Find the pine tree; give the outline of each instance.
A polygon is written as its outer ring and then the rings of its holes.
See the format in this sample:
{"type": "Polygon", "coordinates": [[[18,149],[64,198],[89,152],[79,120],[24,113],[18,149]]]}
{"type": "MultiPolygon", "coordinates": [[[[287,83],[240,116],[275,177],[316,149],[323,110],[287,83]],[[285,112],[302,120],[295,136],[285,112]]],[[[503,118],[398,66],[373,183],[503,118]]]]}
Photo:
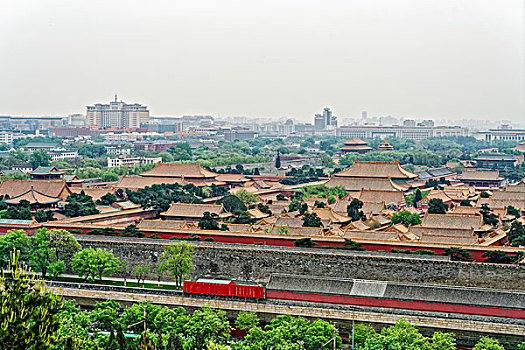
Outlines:
{"type": "Polygon", "coordinates": [[[33,274],[30,268],[23,264],[18,264],[20,252],[15,250],[11,255],[8,266],[10,274],[3,274],[0,278],[0,343],[4,348],[21,350],[30,349],[50,349],[55,343],[59,325],[58,313],[61,306],[61,301],[59,297],[50,292],[39,276],[33,274]]]}
{"type": "Polygon", "coordinates": [[[423,199],[422,194],[419,188],[415,191],[413,206],[416,207],[417,207],[417,203],[423,199]]]}
{"type": "Polygon", "coordinates": [[[183,342],[181,337],[179,334],[175,333],[170,333],[166,350],[183,350],[184,348],[183,342]]]}
{"type": "Polygon", "coordinates": [[[154,350],[154,347],[149,336],[148,332],[147,331],[142,335],[141,340],[138,346],[139,350],[154,350]]]}
{"type": "Polygon", "coordinates": [[[278,169],[282,168],[281,167],[281,163],[280,154],[281,153],[277,152],[277,156],[275,160],[275,167],[278,169]]]}

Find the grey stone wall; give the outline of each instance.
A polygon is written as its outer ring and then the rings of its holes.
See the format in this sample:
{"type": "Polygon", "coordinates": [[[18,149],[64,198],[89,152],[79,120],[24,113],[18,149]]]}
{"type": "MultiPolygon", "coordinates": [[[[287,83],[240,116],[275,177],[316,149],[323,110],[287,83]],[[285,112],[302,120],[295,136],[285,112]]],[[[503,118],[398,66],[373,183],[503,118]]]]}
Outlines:
{"type": "MultiPolygon", "coordinates": [[[[304,249],[263,246],[218,244],[202,242],[195,245],[194,260],[195,268],[192,272],[192,277],[207,277],[267,282],[272,273],[282,273],[343,278],[455,285],[487,288],[525,290],[525,266],[477,263],[464,263],[427,258],[409,257],[403,258],[386,255],[375,255],[316,249],[304,249]]],[[[165,240],[131,239],[100,237],[78,236],[79,243],[86,247],[113,249],[115,255],[128,261],[128,270],[132,271],[134,267],[142,262],[155,265],[158,261],[164,246],[173,242],[165,240]]],[[[156,279],[157,275],[153,274],[147,278],[156,279]]]]}

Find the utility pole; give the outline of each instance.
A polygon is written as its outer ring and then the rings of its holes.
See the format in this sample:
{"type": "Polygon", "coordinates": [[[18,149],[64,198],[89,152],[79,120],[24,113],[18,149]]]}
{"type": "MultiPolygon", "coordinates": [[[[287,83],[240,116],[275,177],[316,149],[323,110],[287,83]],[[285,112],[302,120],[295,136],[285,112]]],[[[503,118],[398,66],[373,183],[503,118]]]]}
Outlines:
{"type": "Polygon", "coordinates": [[[333,350],[336,350],[336,324],[334,321],[333,327],[334,325],[333,336],[333,350]]]}
{"type": "Polygon", "coordinates": [[[355,310],[352,310],[352,336],[351,349],[354,350],[355,350],[354,343],[354,326],[355,314],[355,310]]]}
{"type": "Polygon", "coordinates": [[[144,331],[145,333],[147,329],[146,320],[146,306],[145,302],[143,306],[144,308],[143,307],[144,313],[144,331]]]}

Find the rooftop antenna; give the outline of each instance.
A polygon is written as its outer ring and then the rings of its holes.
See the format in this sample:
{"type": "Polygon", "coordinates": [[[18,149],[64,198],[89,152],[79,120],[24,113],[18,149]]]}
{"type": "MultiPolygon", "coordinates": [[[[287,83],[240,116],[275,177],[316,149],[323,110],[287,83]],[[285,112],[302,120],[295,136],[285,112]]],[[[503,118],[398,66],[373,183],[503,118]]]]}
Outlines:
{"type": "Polygon", "coordinates": [[[115,102],[117,102],[117,94],[115,94],[115,102]]]}

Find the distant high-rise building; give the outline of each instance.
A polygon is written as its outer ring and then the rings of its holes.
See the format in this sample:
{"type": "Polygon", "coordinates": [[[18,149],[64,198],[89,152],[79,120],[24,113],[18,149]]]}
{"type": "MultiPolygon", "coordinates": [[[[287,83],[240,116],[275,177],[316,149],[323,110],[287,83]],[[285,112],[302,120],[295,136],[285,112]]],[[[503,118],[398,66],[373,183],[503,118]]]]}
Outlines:
{"type": "Polygon", "coordinates": [[[316,131],[323,130],[327,129],[326,128],[326,119],[323,115],[319,114],[316,114],[314,118],[314,127],[316,131]]]}
{"type": "Polygon", "coordinates": [[[403,126],[406,127],[415,127],[416,125],[416,121],[411,119],[408,119],[403,121],[403,126]]]}
{"type": "Polygon", "coordinates": [[[361,112],[362,120],[365,121],[367,120],[367,111],[363,111],[361,112]]]}
{"type": "Polygon", "coordinates": [[[324,130],[329,129],[331,130],[336,128],[337,126],[337,117],[333,115],[331,110],[329,109],[331,108],[324,108],[323,110],[323,114],[316,114],[314,118],[314,127],[316,131],[324,130]]]}
{"type": "Polygon", "coordinates": [[[418,126],[429,127],[433,127],[435,125],[433,120],[423,120],[422,122],[418,123],[418,126]]]}
{"type": "Polygon", "coordinates": [[[70,114],[67,119],[67,123],[70,125],[80,126],[85,125],[86,119],[85,115],[81,114],[70,114]]]}
{"type": "Polygon", "coordinates": [[[324,108],[323,112],[323,116],[325,119],[325,125],[331,125],[332,117],[332,110],[331,112],[330,108],[324,108]]]}
{"type": "Polygon", "coordinates": [[[138,104],[127,104],[121,101],[117,101],[117,95],[115,95],[115,100],[107,104],[96,104],[93,106],[87,106],[86,121],[87,125],[96,125],[105,128],[139,128],[143,124],[148,124],[149,120],[149,111],[146,106],[138,104]]]}

